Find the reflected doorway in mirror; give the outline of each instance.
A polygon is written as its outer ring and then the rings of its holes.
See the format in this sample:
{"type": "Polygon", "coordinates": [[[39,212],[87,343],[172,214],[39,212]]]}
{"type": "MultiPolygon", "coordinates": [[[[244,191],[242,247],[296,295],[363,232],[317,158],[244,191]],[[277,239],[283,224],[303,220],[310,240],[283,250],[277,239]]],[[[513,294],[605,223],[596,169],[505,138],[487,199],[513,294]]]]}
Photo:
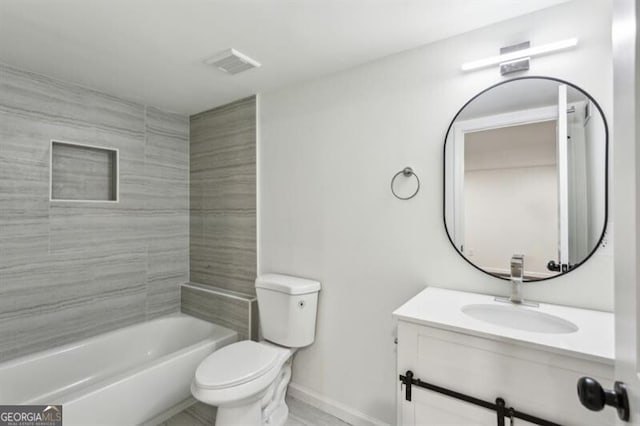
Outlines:
{"type": "Polygon", "coordinates": [[[523,253],[528,259],[523,281],[543,280],[571,271],[586,261],[597,248],[604,232],[607,218],[608,144],[607,124],[600,107],[590,95],[570,83],[548,77],[521,77],[495,85],[472,98],[455,116],[447,132],[444,150],[444,222],[450,240],[458,252],[475,267],[495,277],[509,279],[509,262],[513,253],[523,253]]]}

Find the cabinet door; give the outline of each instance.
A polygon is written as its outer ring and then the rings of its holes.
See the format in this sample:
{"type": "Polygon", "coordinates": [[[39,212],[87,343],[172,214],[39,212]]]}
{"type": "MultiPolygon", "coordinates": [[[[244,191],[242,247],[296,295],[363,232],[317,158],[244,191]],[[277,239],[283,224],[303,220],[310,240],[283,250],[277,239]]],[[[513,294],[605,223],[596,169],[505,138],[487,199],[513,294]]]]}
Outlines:
{"type": "MultiPolygon", "coordinates": [[[[403,401],[401,405],[403,425],[438,426],[497,426],[497,416],[495,412],[475,405],[460,401],[423,389],[412,387],[412,401],[403,401]]],[[[539,426],[532,423],[518,419],[514,419],[514,426],[539,426]]],[[[505,425],[510,426],[509,420],[505,418],[505,425]]]]}
{"type": "Polygon", "coordinates": [[[450,398],[428,390],[424,390],[418,387],[412,386],[412,401],[403,400],[401,404],[402,416],[402,425],[445,426],[496,426],[496,413],[487,409],[450,398]]]}
{"type": "MultiPolygon", "coordinates": [[[[609,383],[613,374],[612,366],[488,339],[400,322],[398,329],[398,372],[403,375],[408,369],[413,372],[415,378],[493,403],[498,396],[505,399],[507,406],[528,414],[569,426],[602,426],[615,424],[613,409],[595,413],[587,412],[580,404],[575,392],[577,379],[587,373],[602,383],[609,383]]],[[[410,402],[404,400],[404,386],[400,385],[398,393],[398,423],[404,425],[417,424],[437,426],[440,417],[454,425],[465,425],[474,421],[481,425],[496,425],[495,412],[413,386],[411,392],[417,396],[410,402]]],[[[522,420],[516,419],[513,423],[518,426],[527,424],[522,420]]]]}

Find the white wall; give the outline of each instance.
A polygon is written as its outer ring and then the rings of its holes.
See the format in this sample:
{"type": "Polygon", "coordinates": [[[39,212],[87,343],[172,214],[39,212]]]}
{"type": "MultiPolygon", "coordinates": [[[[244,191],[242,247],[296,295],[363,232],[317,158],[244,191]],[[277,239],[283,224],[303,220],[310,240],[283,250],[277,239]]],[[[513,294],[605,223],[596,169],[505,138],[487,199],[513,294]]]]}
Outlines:
{"type": "Polygon", "coordinates": [[[473,263],[490,272],[509,275],[511,257],[515,254],[524,254],[525,275],[539,278],[547,277],[557,274],[546,269],[548,260],[558,260],[558,208],[556,146],[556,120],[548,121],[466,133],[464,137],[464,205],[462,213],[464,217],[464,254],[473,263]]]}
{"type": "MultiPolygon", "coordinates": [[[[575,36],[581,38],[578,49],[534,59],[529,74],[566,78],[588,91],[600,102],[610,120],[611,107],[610,7],[607,1],[586,0],[567,4],[403,53],[318,80],[261,95],[259,173],[260,185],[259,272],[278,271],[322,280],[316,342],[295,356],[293,383],[390,424],[394,420],[395,358],[393,310],[428,285],[507,295],[508,283],[479,273],[456,253],[446,237],[442,217],[442,147],[448,123],[463,103],[480,90],[501,80],[497,68],[462,74],[461,63],[495,54],[500,47],[528,39],[535,45],[575,36]],[[389,192],[390,177],[406,165],[413,166],[423,182],[421,192],[412,201],[398,201],[389,192]]],[[[565,277],[528,285],[524,290],[525,297],[556,303],[612,310],[612,257],[600,254],[565,277]]]]}
{"type": "Polygon", "coordinates": [[[547,261],[558,259],[558,208],[556,144],[556,120],[552,120],[465,133],[464,138],[464,206],[460,214],[464,214],[464,254],[474,264],[489,272],[509,275],[511,257],[515,254],[524,254],[525,276],[543,278],[558,274],[546,269],[547,261]]]}

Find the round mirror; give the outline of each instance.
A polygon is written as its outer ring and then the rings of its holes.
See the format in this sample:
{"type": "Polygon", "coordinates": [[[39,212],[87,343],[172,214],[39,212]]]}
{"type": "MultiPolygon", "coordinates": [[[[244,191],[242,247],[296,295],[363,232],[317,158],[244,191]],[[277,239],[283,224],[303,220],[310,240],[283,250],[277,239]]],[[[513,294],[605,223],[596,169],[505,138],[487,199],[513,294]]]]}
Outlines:
{"type": "Polygon", "coordinates": [[[527,281],[544,280],[570,271],[580,266],[594,253],[602,239],[607,221],[608,135],[607,123],[599,105],[589,94],[572,84],[558,79],[539,77],[524,77],[502,82],[481,92],[465,104],[455,116],[447,132],[444,149],[444,220],[449,239],[459,253],[475,267],[495,277],[509,279],[513,276],[527,281]]]}

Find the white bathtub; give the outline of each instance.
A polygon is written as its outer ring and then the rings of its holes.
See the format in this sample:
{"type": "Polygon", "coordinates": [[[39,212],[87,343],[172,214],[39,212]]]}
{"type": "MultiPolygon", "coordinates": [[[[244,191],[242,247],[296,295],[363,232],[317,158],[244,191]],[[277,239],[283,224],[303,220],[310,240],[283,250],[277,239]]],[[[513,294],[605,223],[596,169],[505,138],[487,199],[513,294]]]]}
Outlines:
{"type": "Polygon", "coordinates": [[[176,314],[123,328],[81,341],[23,357],[0,364],[0,404],[63,404],[63,422],[64,426],[113,425],[135,425],[147,422],[190,397],[190,386],[196,367],[204,358],[215,350],[237,340],[237,334],[232,330],[182,314],[176,314]]]}

